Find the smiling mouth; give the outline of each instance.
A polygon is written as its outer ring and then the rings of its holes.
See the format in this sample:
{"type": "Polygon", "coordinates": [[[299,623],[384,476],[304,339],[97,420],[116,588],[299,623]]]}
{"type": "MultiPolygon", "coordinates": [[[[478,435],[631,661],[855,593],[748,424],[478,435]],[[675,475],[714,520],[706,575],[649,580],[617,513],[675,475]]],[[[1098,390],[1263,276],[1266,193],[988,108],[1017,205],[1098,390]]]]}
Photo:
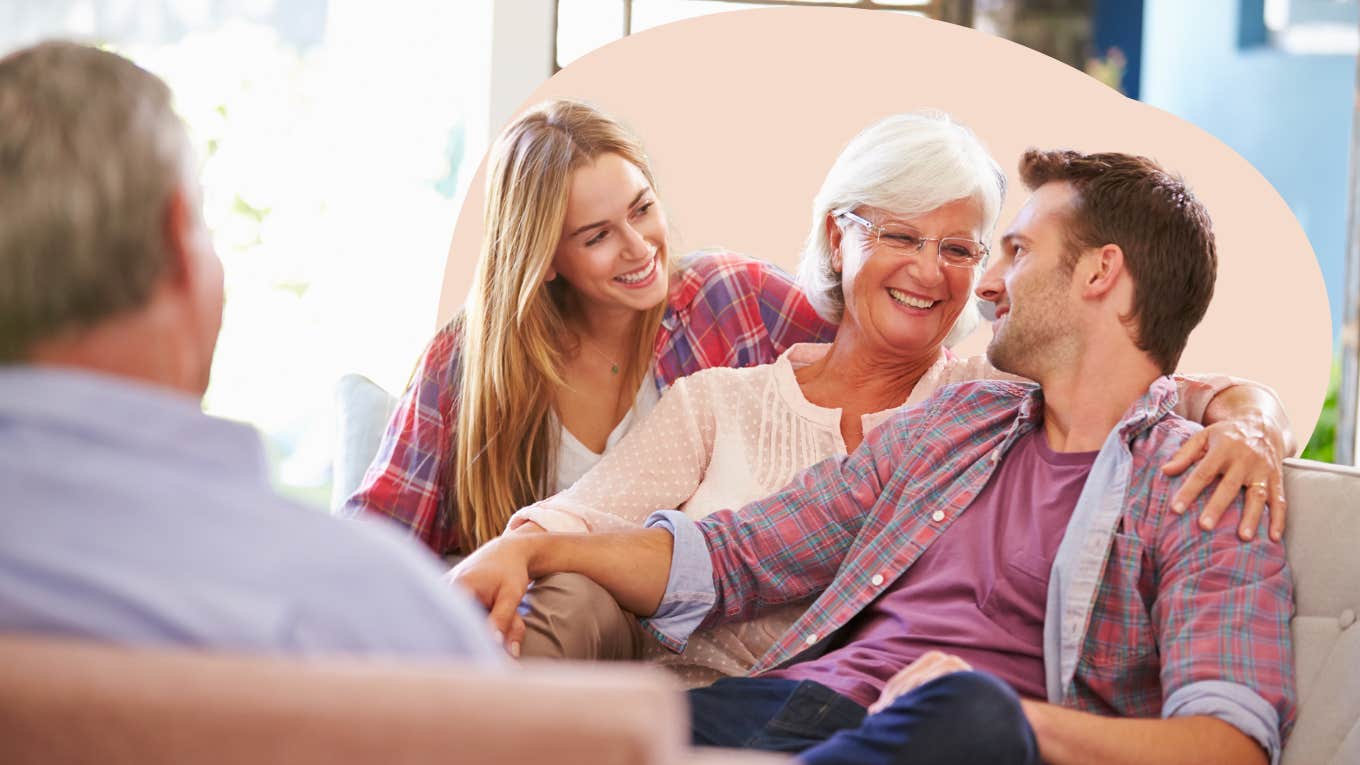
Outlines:
{"type": "Polygon", "coordinates": [[[941,301],[918,297],[902,291],[892,288],[887,288],[888,294],[897,302],[905,306],[920,309],[929,309],[941,301]]]}
{"type": "Polygon", "coordinates": [[[654,273],[657,266],[658,257],[654,256],[647,263],[635,270],[613,277],[613,280],[628,285],[633,285],[641,283],[650,277],[654,273]]]}

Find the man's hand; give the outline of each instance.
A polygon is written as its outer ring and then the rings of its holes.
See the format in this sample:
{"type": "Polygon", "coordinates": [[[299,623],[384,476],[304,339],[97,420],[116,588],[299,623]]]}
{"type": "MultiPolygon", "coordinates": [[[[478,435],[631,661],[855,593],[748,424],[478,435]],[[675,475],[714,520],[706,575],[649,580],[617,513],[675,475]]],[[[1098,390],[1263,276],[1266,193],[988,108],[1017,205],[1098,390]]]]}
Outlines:
{"type": "Polygon", "coordinates": [[[489,610],[489,622],[510,655],[518,658],[525,629],[525,625],[517,610],[531,580],[529,575],[530,551],[527,542],[532,542],[541,535],[525,533],[501,537],[483,546],[449,572],[447,578],[450,583],[463,587],[489,610]]]}
{"type": "Polygon", "coordinates": [[[1279,541],[1284,531],[1286,511],[1282,467],[1284,436],[1261,418],[1240,418],[1213,423],[1191,437],[1162,468],[1169,475],[1178,475],[1193,463],[1199,462],[1173,498],[1172,511],[1182,514],[1215,478],[1221,476],[1221,481],[1198,518],[1200,526],[1207,530],[1214,528],[1239,491],[1246,489],[1245,507],[1238,529],[1239,537],[1245,541],[1253,539],[1267,501],[1271,509],[1269,534],[1272,540],[1279,541]]]}
{"type": "Polygon", "coordinates": [[[895,699],[931,681],[952,673],[972,670],[971,666],[956,656],[936,651],[929,651],[891,677],[883,689],[879,698],[868,710],[868,714],[874,714],[890,706],[895,699]]]}

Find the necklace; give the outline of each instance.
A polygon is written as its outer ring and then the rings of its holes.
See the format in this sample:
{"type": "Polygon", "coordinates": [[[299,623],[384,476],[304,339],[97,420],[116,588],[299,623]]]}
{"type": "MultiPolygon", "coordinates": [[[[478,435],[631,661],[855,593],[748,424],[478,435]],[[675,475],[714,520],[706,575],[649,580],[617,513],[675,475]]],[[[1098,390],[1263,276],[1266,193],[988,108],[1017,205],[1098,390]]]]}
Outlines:
{"type": "Polygon", "coordinates": [[[592,341],[583,334],[578,336],[589,345],[593,351],[599,355],[611,364],[610,370],[613,375],[619,374],[620,368],[618,362],[605,353],[592,341]]]}

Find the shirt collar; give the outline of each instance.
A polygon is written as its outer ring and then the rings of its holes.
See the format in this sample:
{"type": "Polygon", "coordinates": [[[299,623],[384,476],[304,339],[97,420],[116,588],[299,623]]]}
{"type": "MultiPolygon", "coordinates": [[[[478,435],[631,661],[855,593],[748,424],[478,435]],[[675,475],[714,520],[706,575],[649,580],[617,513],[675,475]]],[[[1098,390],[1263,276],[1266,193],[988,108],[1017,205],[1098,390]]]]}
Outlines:
{"type": "Polygon", "coordinates": [[[681,321],[682,316],[687,316],[698,292],[703,283],[703,279],[692,269],[684,267],[688,259],[682,262],[681,268],[672,277],[673,282],[667,298],[668,310],[663,314],[661,325],[667,331],[675,331],[681,321]]]}
{"type": "Polygon", "coordinates": [[[1149,428],[1173,411],[1178,399],[1178,390],[1174,380],[1169,375],[1156,378],[1148,389],[1126,412],[1116,429],[1123,440],[1127,442],[1149,428]]]}
{"type": "Polygon", "coordinates": [[[268,482],[268,466],[258,434],[252,427],[205,415],[197,398],[170,389],[125,378],[76,369],[25,365],[0,365],[0,422],[19,422],[76,433],[91,440],[166,455],[165,460],[192,461],[236,476],[241,480],[268,482]]]}

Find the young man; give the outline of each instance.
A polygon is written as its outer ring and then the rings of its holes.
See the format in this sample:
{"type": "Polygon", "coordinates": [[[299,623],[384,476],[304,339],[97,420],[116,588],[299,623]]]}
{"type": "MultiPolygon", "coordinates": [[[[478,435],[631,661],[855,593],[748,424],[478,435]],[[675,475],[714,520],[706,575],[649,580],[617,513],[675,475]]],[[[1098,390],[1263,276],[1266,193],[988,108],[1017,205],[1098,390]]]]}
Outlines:
{"type": "Polygon", "coordinates": [[[224,275],[203,223],[189,142],[163,82],[117,55],[67,43],[44,43],[0,59],[0,488],[0,631],[49,633],[137,644],[183,644],[275,653],[498,657],[476,604],[441,583],[439,563],[392,529],[334,519],[284,500],[271,491],[259,437],[247,427],[205,416],[200,409],[221,319],[224,275]]]}
{"type": "Polygon", "coordinates": [[[1192,513],[1172,509],[1185,477],[1170,477],[1160,468],[1199,428],[1173,415],[1170,374],[1212,294],[1217,258],[1207,213],[1182,184],[1146,159],[1124,155],[1031,151],[1022,159],[1021,174],[1034,194],[1003,238],[1004,252],[979,283],[978,294],[997,305],[995,335],[987,354],[998,368],[1036,380],[1038,385],[992,382],[951,387],[872,432],[854,455],[818,464],[774,497],[694,522],[673,510],[655,514],[644,531],[579,537],[538,534],[506,536],[474,555],[454,573],[487,605],[501,630],[515,629],[514,610],[530,578],[568,570],[594,578],[633,613],[654,615],[649,624],[661,641],[677,651],[700,625],[751,617],[765,607],[821,595],[746,678],[728,678],[691,694],[695,742],[799,752],[807,762],[1207,763],[1276,761],[1295,706],[1289,637],[1291,583],[1281,544],[1263,537],[1247,544],[1226,524],[1205,534],[1192,513]]]}

